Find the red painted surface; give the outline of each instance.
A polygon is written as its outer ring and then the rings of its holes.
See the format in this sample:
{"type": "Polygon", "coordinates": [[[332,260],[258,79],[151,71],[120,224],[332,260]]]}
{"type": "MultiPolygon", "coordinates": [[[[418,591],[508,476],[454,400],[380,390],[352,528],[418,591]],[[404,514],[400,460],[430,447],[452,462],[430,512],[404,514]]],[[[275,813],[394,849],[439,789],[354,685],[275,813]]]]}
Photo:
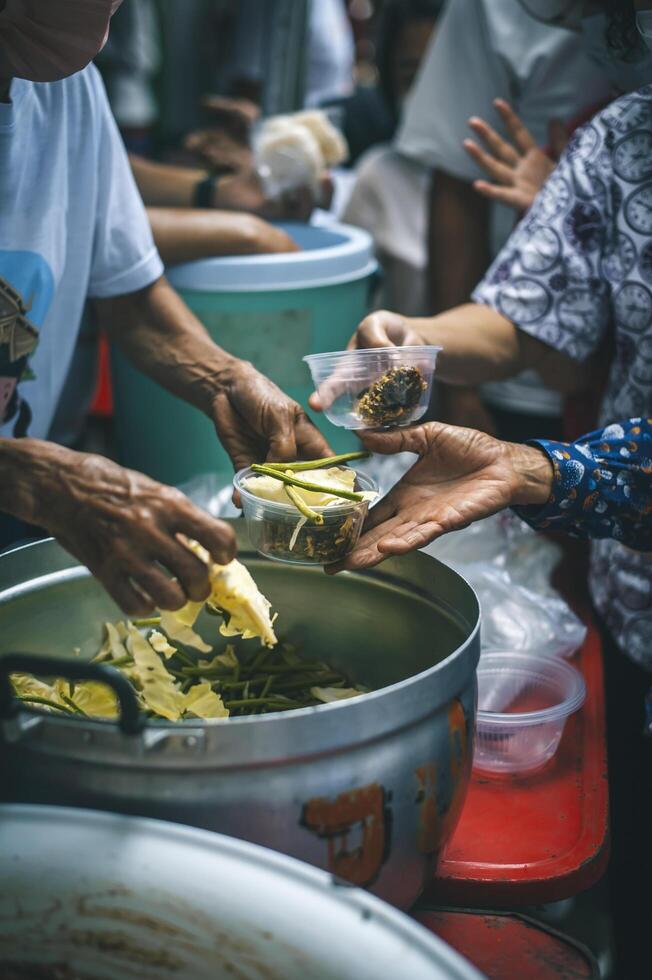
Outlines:
{"type": "Polygon", "coordinates": [[[455,949],[491,980],[587,980],[598,977],[597,968],[589,953],[559,934],[547,931],[544,926],[509,915],[440,910],[421,913],[416,917],[418,921],[455,949]]]}
{"type": "Polygon", "coordinates": [[[92,415],[109,416],[113,415],[113,398],[110,373],[110,359],[108,342],[105,335],[101,334],[99,339],[98,362],[98,383],[90,411],[92,415]]]}
{"type": "Polygon", "coordinates": [[[585,645],[571,661],[584,673],[588,697],[582,710],[568,721],[558,752],[545,769],[526,777],[493,778],[474,773],[458,827],[439,861],[432,884],[425,891],[424,898],[434,904],[473,907],[494,907],[551,902],[576,895],[593,884],[603,875],[608,859],[608,791],[604,702],[604,684],[600,636],[591,620],[585,645]]]}

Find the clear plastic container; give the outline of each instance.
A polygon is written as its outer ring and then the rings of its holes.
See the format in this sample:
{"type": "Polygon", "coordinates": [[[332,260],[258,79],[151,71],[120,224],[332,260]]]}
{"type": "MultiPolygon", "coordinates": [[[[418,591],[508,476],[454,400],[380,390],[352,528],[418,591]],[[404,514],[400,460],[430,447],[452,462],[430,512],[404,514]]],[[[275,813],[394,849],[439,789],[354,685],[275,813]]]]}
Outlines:
{"type": "Polygon", "coordinates": [[[308,355],[303,358],[309,366],[315,388],[321,399],[323,412],[334,425],[348,429],[375,429],[409,425],[422,417],[429,406],[437,357],[441,347],[431,346],[405,346],[345,351],[308,355]]]}
{"type": "Polygon", "coordinates": [[[477,670],[478,702],[473,769],[496,774],[530,773],[543,767],[554,755],[557,750],[567,718],[583,705],[586,694],[585,683],[581,673],[558,658],[538,657],[525,653],[499,653],[482,654],[477,670]]]}
{"type": "MultiPolygon", "coordinates": [[[[313,507],[324,516],[324,525],[319,525],[309,522],[302,523],[302,516],[292,504],[287,505],[257,497],[243,487],[243,480],[256,475],[249,467],[238,472],[234,479],[234,485],[240,494],[243,512],[251,542],[259,553],[271,559],[287,563],[306,565],[329,565],[341,560],[355,547],[368,511],[369,501],[349,501],[342,499],[341,504],[324,507],[313,507]]],[[[356,473],[356,491],[378,492],[377,484],[369,477],[361,473],[356,473]]]]}

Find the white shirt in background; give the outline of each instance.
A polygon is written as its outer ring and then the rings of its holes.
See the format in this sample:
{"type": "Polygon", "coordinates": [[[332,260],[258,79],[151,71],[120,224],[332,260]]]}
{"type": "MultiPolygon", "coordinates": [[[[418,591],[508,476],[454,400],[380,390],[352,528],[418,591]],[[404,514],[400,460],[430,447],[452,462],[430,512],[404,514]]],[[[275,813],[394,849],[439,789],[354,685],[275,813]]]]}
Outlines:
{"type": "MultiPolygon", "coordinates": [[[[567,121],[610,96],[610,84],[604,72],[583,52],[581,34],[541,24],[528,15],[516,0],[450,0],[440,21],[407,102],[396,142],[398,152],[467,182],[486,176],[464,150],[463,139],[473,135],[467,124],[470,116],[478,115],[504,134],[504,126],[492,103],[496,96],[510,101],[540,145],[547,144],[549,122],[553,119],[567,121]]],[[[513,380],[483,387],[487,401],[506,409],[553,416],[561,413],[560,395],[545,388],[535,373],[529,372],[513,380]]],[[[496,255],[515,225],[515,212],[501,205],[493,205],[492,253],[496,255]]]]}
{"type": "Polygon", "coordinates": [[[348,202],[342,214],[343,221],[365,229],[372,235],[378,257],[381,262],[385,278],[379,300],[381,305],[408,316],[426,315],[429,309],[427,281],[427,245],[428,195],[430,183],[430,170],[414,160],[401,155],[391,146],[377,146],[368,151],[357,164],[355,182],[348,202]]]}

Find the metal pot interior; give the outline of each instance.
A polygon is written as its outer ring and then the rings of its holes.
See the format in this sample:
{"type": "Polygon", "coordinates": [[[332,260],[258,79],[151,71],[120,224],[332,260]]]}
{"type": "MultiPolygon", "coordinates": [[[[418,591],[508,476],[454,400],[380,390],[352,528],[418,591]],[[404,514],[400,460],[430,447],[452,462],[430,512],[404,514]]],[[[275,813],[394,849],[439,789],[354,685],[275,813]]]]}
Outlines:
{"type": "MultiPolygon", "coordinates": [[[[471,588],[449,568],[421,554],[390,560],[368,573],[329,575],[318,569],[272,563],[259,556],[249,547],[242,521],[235,521],[241,557],[278,614],[277,633],[307,657],[321,659],[345,671],[355,681],[376,690],[422,672],[450,656],[469,637],[479,622],[477,602],[471,588]]],[[[53,540],[20,548],[0,558],[0,652],[25,651],[66,657],[79,647],[83,658],[91,658],[102,643],[102,622],[124,618],[98,582],[53,540]]],[[[220,621],[203,613],[196,626],[199,633],[219,651],[228,643],[216,630],[220,621]]]]}
{"type": "Polygon", "coordinates": [[[0,806],[0,977],[19,980],[231,980],[391,980],[402,975],[417,980],[480,980],[479,975],[443,942],[370,895],[335,882],[328,874],[267,850],[229,838],[163,822],[65,808],[0,806]],[[43,971],[26,969],[38,963],[43,971]],[[50,972],[55,963],[62,971],[50,972]]]}

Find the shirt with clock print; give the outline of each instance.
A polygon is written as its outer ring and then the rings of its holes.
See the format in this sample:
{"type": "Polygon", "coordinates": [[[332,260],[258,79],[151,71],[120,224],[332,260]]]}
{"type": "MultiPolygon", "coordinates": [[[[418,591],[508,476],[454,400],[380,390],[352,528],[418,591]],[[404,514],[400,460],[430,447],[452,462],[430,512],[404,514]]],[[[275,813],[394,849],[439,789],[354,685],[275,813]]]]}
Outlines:
{"type": "MultiPolygon", "coordinates": [[[[578,361],[578,372],[593,353],[611,351],[608,377],[599,414],[603,425],[620,418],[652,416],[652,85],[614,101],[574,135],[554,172],[473,295],[475,302],[495,308],[520,329],[578,361]]],[[[652,671],[652,553],[635,551],[613,538],[593,542],[590,581],[594,602],[625,654],[652,671]]],[[[564,489],[572,492],[573,469],[564,476],[569,483],[564,489]]],[[[619,449],[625,459],[630,450],[626,444],[619,449]]]]}

